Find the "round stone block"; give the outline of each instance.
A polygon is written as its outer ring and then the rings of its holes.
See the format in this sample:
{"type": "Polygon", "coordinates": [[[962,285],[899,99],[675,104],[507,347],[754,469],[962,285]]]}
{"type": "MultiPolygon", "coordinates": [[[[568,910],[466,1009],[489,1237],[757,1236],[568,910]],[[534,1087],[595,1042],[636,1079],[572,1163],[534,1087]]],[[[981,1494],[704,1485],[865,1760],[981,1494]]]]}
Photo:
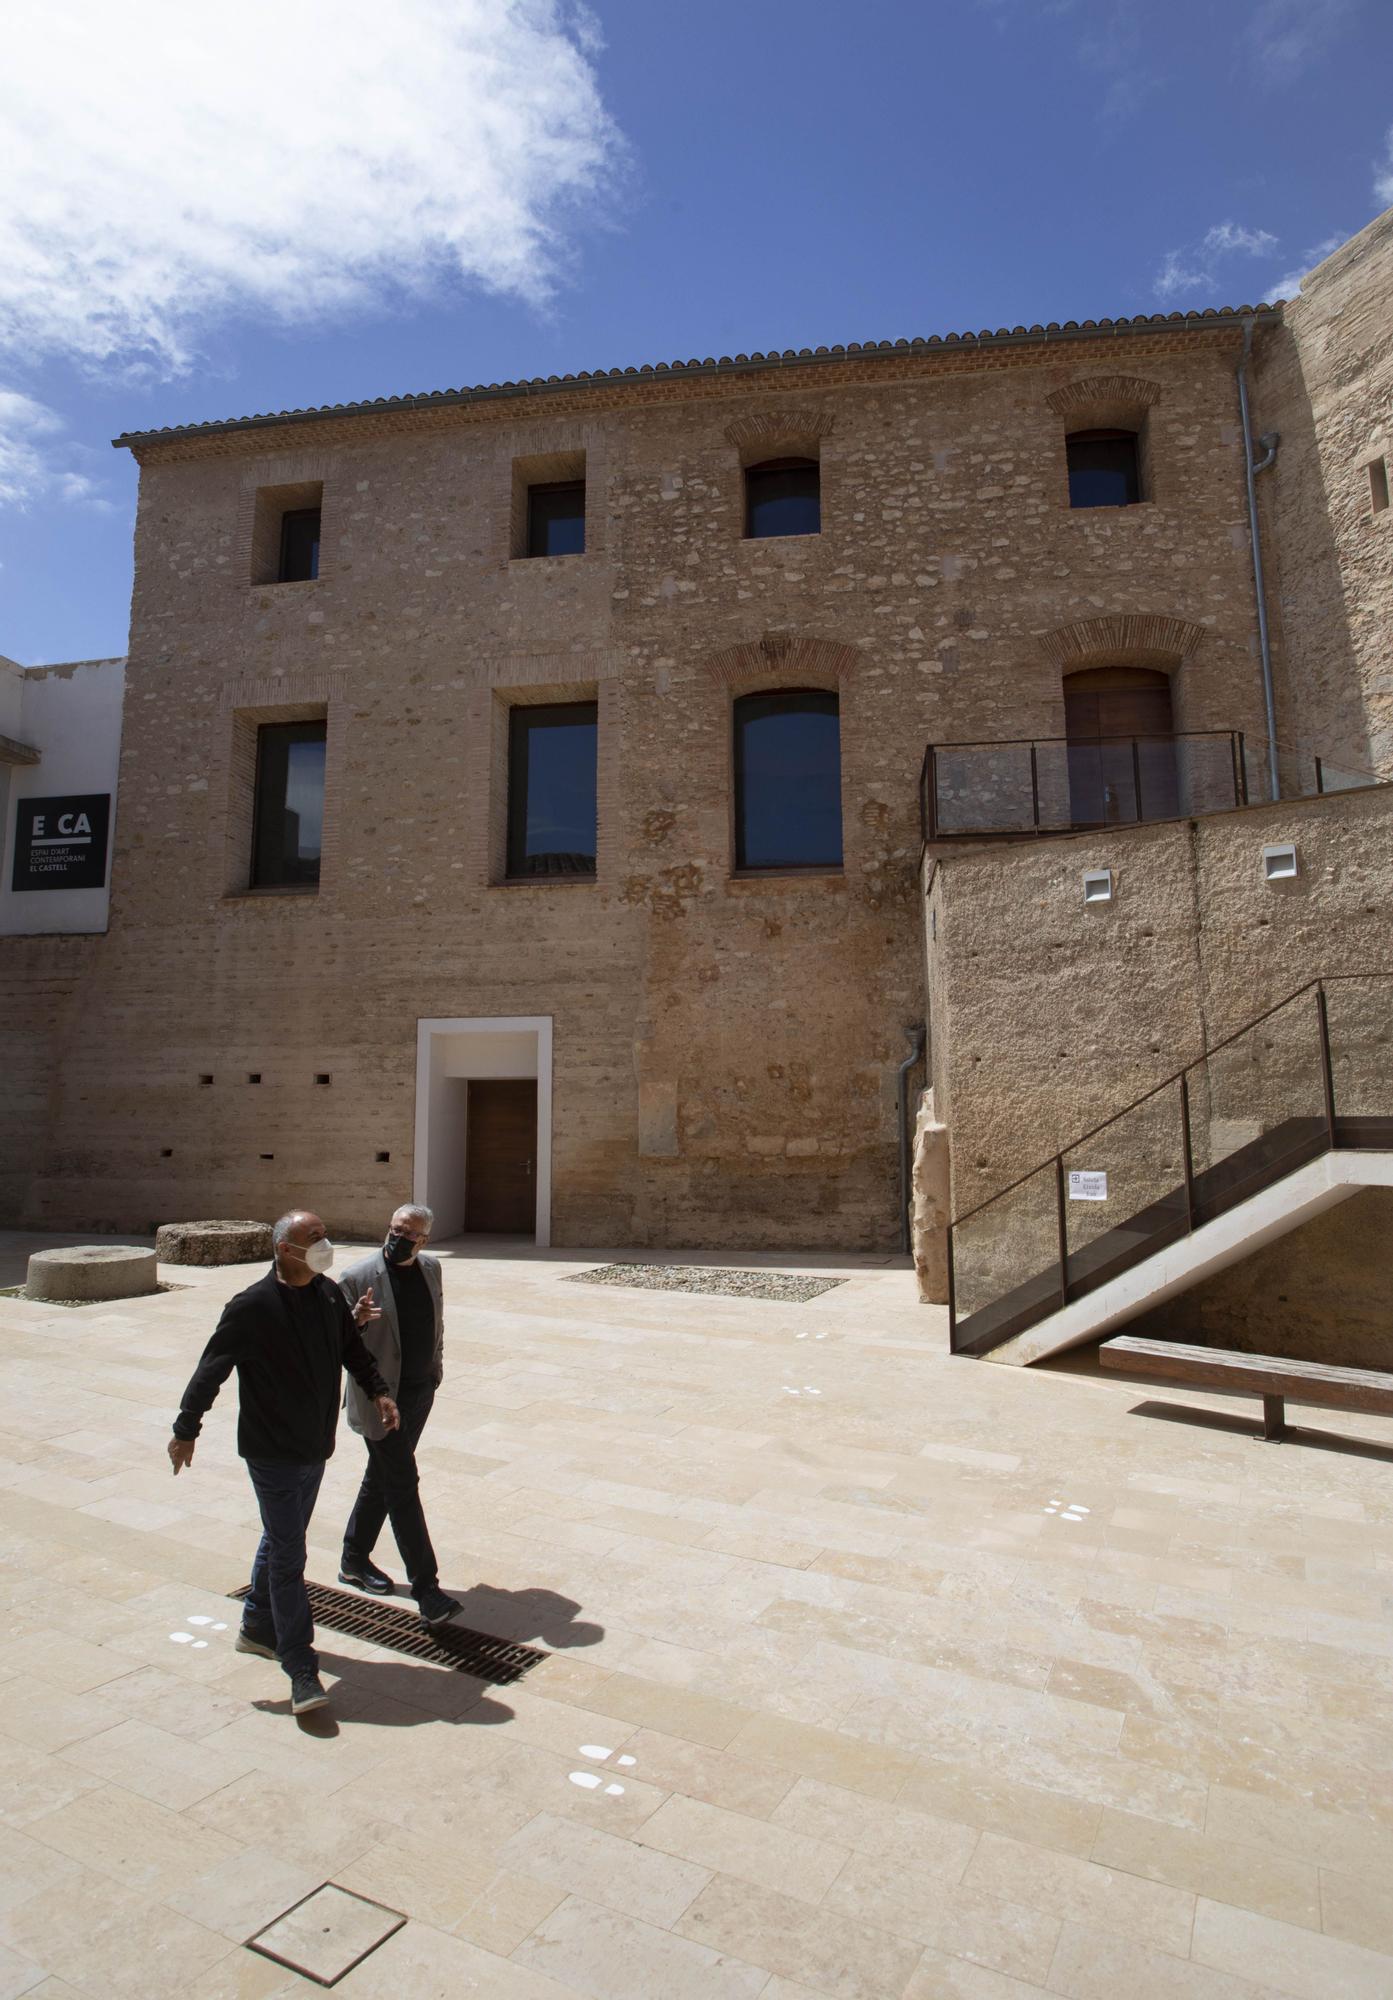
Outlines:
{"type": "Polygon", "coordinates": [[[160,1263],[211,1266],[269,1260],[272,1254],[272,1225],[254,1221],[205,1220],[160,1226],[157,1232],[155,1255],[160,1263]]]}
{"type": "Polygon", "coordinates": [[[41,1251],[29,1256],[24,1296],[33,1300],[110,1301],[155,1293],[158,1289],[155,1252],[147,1248],[103,1245],[41,1251]]]}

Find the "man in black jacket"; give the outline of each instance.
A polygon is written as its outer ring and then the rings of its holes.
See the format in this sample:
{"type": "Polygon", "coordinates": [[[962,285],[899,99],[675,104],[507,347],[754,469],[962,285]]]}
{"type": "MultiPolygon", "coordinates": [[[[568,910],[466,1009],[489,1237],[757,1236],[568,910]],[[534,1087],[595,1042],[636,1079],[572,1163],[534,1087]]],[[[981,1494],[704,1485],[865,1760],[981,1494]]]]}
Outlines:
{"type": "Polygon", "coordinates": [[[357,1329],[379,1316],[370,1290],[352,1308],[325,1275],[335,1255],[322,1220],[311,1212],[297,1211],[280,1218],[273,1230],[274,1264],[269,1274],[229,1301],[184,1394],[167,1449],[175,1475],[191,1463],[202,1419],[235,1366],[239,1392],[238,1446],[256,1493],[263,1526],[235,1649],[278,1660],[291,1680],[291,1709],[297,1715],[327,1703],[313,1644],[313,1621],[304,1579],[307,1531],[326,1463],[334,1448],[342,1369],[346,1368],[374,1403],[386,1430],[396,1429],[399,1413],[357,1329]]]}

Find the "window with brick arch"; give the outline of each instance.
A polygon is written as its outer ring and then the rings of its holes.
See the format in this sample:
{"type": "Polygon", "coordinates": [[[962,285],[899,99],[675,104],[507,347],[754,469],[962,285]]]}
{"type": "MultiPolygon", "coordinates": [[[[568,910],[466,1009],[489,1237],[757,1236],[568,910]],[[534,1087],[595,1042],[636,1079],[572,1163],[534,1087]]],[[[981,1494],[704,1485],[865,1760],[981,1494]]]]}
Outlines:
{"type": "Polygon", "coordinates": [[[736,700],[734,714],[735,864],[738,871],[841,868],[842,838],[839,699],[835,691],[795,689],[747,695],[736,700]]]}

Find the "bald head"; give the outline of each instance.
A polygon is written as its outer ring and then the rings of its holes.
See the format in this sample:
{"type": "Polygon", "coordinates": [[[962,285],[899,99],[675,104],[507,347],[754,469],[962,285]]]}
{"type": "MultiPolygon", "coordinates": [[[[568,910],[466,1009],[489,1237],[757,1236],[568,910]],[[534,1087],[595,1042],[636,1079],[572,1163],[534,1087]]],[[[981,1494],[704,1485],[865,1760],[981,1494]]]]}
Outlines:
{"type": "Polygon", "coordinates": [[[314,1212],[302,1209],[289,1212],[278,1219],[273,1228],[273,1244],[277,1276],[294,1287],[308,1284],[320,1269],[325,1269],[332,1260],[332,1248],[326,1261],[321,1253],[317,1263],[308,1262],[306,1254],[312,1244],[327,1241],[327,1230],[321,1218],[314,1212]]]}

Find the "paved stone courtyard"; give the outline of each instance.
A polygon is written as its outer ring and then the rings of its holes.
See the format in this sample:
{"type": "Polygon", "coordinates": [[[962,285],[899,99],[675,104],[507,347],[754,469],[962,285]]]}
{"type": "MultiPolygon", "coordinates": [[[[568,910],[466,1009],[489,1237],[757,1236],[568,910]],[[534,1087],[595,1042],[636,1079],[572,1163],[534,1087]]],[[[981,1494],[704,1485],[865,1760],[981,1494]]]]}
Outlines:
{"type": "MultiPolygon", "coordinates": [[[[162,1453],[179,1393],[223,1301],[261,1269],[167,1271],[188,1289],[81,1312],[0,1298],[0,1503],[7,1619],[0,1651],[0,1996],[260,2000],[321,1990],[245,1943],[330,1882],[271,1935],[320,1954],[325,1977],[407,1917],[333,1989],[347,2000],[816,2000],[1273,2000],[1389,2000],[1393,1976],[1393,1422],[1291,1409],[1319,1441],[1262,1445],[1251,1401],[1142,1388],[1080,1365],[1027,1373],[948,1357],[944,1313],[919,1306],[898,1259],[672,1257],[847,1279],[807,1304],[566,1284],[567,1275],[612,1258],[446,1246],[447,1379],[421,1453],[443,1585],[465,1600],[464,1623],[547,1652],[523,1681],[496,1687],[320,1630],[333,1718],[290,1719],[279,1669],[232,1653],[236,1608],[254,1540],[251,1493],[235,1452],[232,1384],[208,1419],[192,1472],[173,1481],[162,1453]]],[[[342,1429],[316,1514],[310,1576],[331,1585],[362,1447],[342,1429]]],[[[28,1249],[71,1239],[0,1237],[0,1286],[20,1281],[28,1249]]]]}

